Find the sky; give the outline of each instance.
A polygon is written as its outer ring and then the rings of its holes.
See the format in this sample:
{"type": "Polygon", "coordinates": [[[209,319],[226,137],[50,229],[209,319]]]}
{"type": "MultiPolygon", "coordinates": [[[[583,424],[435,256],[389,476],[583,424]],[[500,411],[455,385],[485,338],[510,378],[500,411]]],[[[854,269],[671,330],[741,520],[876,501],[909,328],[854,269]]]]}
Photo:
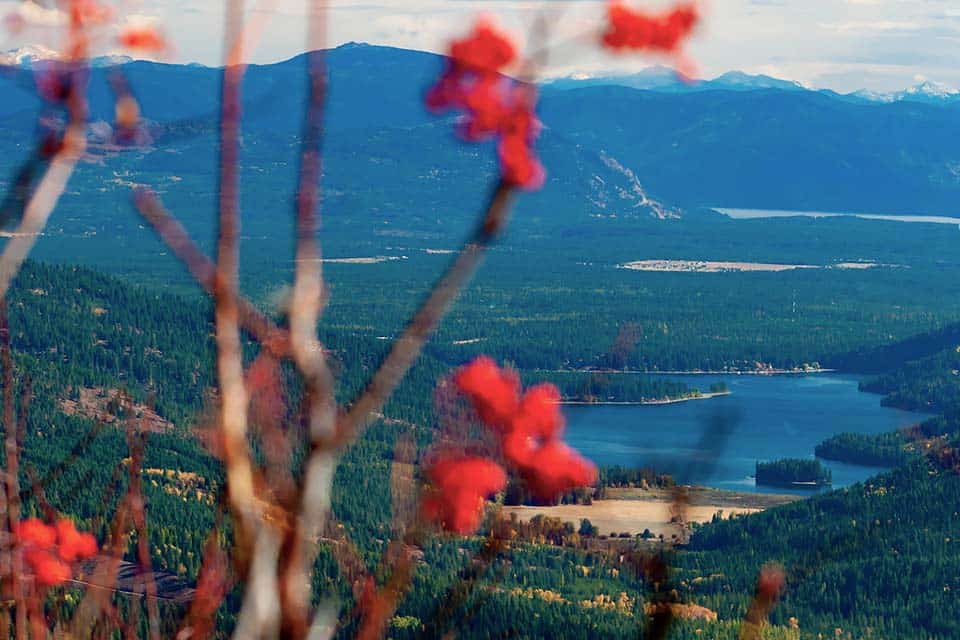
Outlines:
{"type": "MultiPolygon", "coordinates": [[[[960,3],[947,0],[712,0],[701,4],[705,20],[688,47],[702,77],[710,78],[733,69],[798,81],[808,86],[847,92],[855,90],[894,91],[930,80],[954,89],[960,86],[960,3]]],[[[647,56],[613,56],[600,51],[596,43],[607,0],[345,0],[329,2],[327,41],[330,46],[352,41],[442,52],[450,38],[463,33],[478,14],[488,15],[523,42],[538,16],[545,15],[550,28],[548,76],[597,75],[635,71],[665,61],[647,56]]],[[[223,3],[216,0],[123,0],[124,13],[155,18],[165,29],[173,45],[170,61],[221,64],[223,3]]],[[[248,17],[265,17],[262,34],[248,58],[252,62],[270,62],[292,57],[304,50],[306,0],[247,0],[248,17]]],[[[57,42],[51,28],[36,27],[15,36],[8,33],[2,51],[28,44],[49,46],[57,42]]],[[[629,5],[653,9],[667,6],[667,0],[628,0],[629,5]]],[[[3,14],[16,9],[16,2],[0,0],[3,14]]]]}

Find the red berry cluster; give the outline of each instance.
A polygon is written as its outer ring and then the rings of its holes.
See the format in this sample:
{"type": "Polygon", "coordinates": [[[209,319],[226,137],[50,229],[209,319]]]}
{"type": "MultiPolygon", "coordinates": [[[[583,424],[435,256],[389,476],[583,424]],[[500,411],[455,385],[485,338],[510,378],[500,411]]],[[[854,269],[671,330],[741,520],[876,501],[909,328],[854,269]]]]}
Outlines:
{"type": "Polygon", "coordinates": [[[479,527],[485,498],[506,488],[507,479],[506,474],[499,465],[488,459],[476,457],[453,457],[439,460],[427,470],[427,476],[434,488],[432,493],[423,498],[421,506],[423,513],[429,520],[440,523],[448,530],[461,534],[473,533],[479,527]]]}
{"type": "MultiPolygon", "coordinates": [[[[482,422],[498,436],[504,457],[518,472],[532,493],[538,498],[549,499],[578,486],[588,485],[596,481],[597,473],[595,466],[562,441],[563,419],[559,406],[560,396],[556,387],[550,384],[536,385],[522,392],[519,377],[515,371],[499,368],[491,358],[481,357],[457,371],[453,382],[470,400],[482,422]]],[[[484,497],[503,489],[506,484],[506,474],[498,464],[482,457],[443,458],[428,470],[428,476],[437,490],[424,504],[425,515],[449,529],[462,533],[475,530],[480,522],[484,497]]]]}
{"type": "Polygon", "coordinates": [[[680,4],[665,13],[651,14],[629,8],[620,2],[614,1],[608,7],[608,25],[603,37],[604,45],[615,50],[643,50],[670,53],[676,53],[685,39],[691,34],[699,19],[699,13],[695,4],[680,4]]]}
{"type": "Polygon", "coordinates": [[[162,54],[168,50],[168,43],[162,32],[154,26],[149,24],[134,24],[123,27],[118,34],[117,39],[120,45],[127,49],[150,54],[162,54]]]}
{"type": "Polygon", "coordinates": [[[487,22],[481,20],[466,38],[452,42],[449,52],[450,61],[445,72],[427,94],[426,103],[429,109],[436,112],[456,109],[464,112],[465,118],[459,130],[461,135],[469,141],[478,141],[493,137],[498,139],[497,149],[503,180],[509,184],[528,189],[540,188],[544,179],[544,171],[533,150],[533,144],[541,128],[534,112],[537,94],[533,87],[502,75],[503,70],[518,59],[516,49],[512,42],[487,22]]]}
{"type": "Polygon", "coordinates": [[[42,586],[55,586],[67,581],[72,576],[70,564],[78,560],[92,558],[98,553],[97,541],[93,535],[79,532],[71,520],[64,518],[59,520],[53,525],[46,524],[37,518],[31,518],[19,523],[16,533],[23,550],[23,557],[42,586]]]}

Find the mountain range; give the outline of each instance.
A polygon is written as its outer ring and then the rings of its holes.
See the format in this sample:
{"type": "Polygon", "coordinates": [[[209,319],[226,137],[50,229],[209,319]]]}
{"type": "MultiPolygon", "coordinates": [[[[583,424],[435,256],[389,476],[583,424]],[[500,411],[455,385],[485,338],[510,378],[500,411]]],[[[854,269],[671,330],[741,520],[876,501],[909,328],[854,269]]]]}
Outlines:
{"type": "Polygon", "coordinates": [[[593,86],[620,86],[667,93],[688,93],[710,91],[752,91],[772,89],[786,91],[813,92],[848,101],[886,103],[908,101],[941,104],[960,101],[960,92],[938,82],[924,81],[902,90],[893,92],[879,92],[863,89],[848,93],[841,93],[828,89],[811,89],[796,81],[781,79],[761,74],[750,74],[736,70],[727,72],[713,79],[707,79],[691,82],[680,78],[671,68],[663,66],[652,66],[634,74],[588,76],[582,75],[554,78],[546,81],[545,86],[554,89],[575,89],[593,86]]]}
{"type": "MultiPolygon", "coordinates": [[[[664,68],[627,77],[554,80],[543,85],[539,114],[545,127],[537,146],[550,175],[544,189],[521,200],[524,217],[548,228],[583,224],[592,219],[669,218],[710,207],[951,214],[960,200],[960,155],[953,141],[960,137],[960,102],[928,85],[883,99],[808,90],[796,83],[735,72],[695,85],[683,84],[664,68]]],[[[424,52],[352,43],[328,51],[330,90],[326,116],[325,178],[330,210],[342,213],[344,224],[390,219],[436,227],[441,220],[463,219],[465,202],[480,204],[495,173],[495,155],[490,145],[465,145],[454,136],[455,115],[437,116],[424,110],[422,95],[443,69],[443,57],[424,52]]],[[[86,174],[110,195],[118,175],[138,176],[143,183],[166,184],[166,176],[176,175],[195,190],[188,195],[171,187],[171,197],[183,197],[187,206],[212,202],[220,70],[203,66],[120,60],[120,67],[140,101],[151,141],[126,151],[102,144],[86,174]]],[[[277,192],[293,184],[305,91],[303,55],[280,63],[250,66],[244,81],[244,156],[251,200],[259,207],[275,206],[277,192]]],[[[0,175],[11,175],[23,161],[42,104],[35,94],[33,64],[28,58],[0,70],[0,133],[0,175]]],[[[114,99],[106,79],[110,71],[100,60],[90,72],[90,112],[98,131],[109,137],[114,99]]]]}
{"type": "MultiPolygon", "coordinates": [[[[899,91],[881,92],[864,89],[842,94],[829,89],[811,89],[796,81],[782,79],[763,74],[751,74],[737,70],[728,71],[712,79],[703,79],[691,82],[680,77],[671,67],[656,65],[631,74],[573,74],[568,76],[548,78],[541,84],[552,89],[566,89],[605,85],[624,86],[639,89],[677,93],[714,90],[749,91],[768,89],[815,91],[840,98],[886,103],[899,101],[944,102],[960,100],[960,91],[938,82],[927,80],[899,91]]],[[[42,61],[57,58],[57,52],[40,45],[33,45],[0,52],[0,66],[31,66],[42,61]]],[[[108,55],[95,58],[90,63],[95,67],[106,67],[130,63],[135,59],[122,55],[108,55]]],[[[348,43],[342,47],[369,46],[358,43],[348,43]]],[[[210,68],[196,63],[188,63],[189,67],[210,68]]]]}
{"type": "Polygon", "coordinates": [[[659,65],[646,68],[633,74],[615,75],[598,75],[594,76],[578,75],[548,79],[544,84],[551,89],[573,89],[591,86],[623,86],[637,89],[675,93],[683,93],[713,90],[748,91],[761,89],[806,90],[801,84],[793,81],[783,80],[764,75],[752,75],[739,71],[731,71],[710,80],[689,81],[680,78],[674,70],[668,67],[659,65]]]}

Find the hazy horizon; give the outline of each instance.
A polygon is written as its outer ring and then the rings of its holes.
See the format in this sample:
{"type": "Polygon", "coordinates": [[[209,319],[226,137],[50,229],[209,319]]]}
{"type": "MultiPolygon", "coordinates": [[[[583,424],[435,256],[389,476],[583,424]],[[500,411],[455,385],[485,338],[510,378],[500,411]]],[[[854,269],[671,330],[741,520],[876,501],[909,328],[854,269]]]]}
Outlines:
{"type": "MultiPolygon", "coordinates": [[[[689,52],[699,65],[701,77],[711,78],[733,70],[796,81],[808,87],[831,89],[845,93],[862,89],[881,92],[895,91],[929,80],[954,88],[960,85],[960,69],[950,56],[960,36],[960,13],[933,0],[917,2],[866,0],[734,0],[702,6],[708,17],[692,41],[689,52]]],[[[523,0],[485,0],[477,3],[460,0],[418,0],[414,2],[357,0],[329,5],[328,47],[354,41],[442,53],[449,39],[464,31],[478,13],[496,14],[501,25],[522,40],[543,7],[523,0]]],[[[579,74],[600,75],[630,73],[664,61],[649,57],[621,57],[601,52],[591,41],[605,11],[603,0],[576,0],[550,3],[549,16],[553,29],[552,39],[557,43],[545,75],[552,77],[579,74]]],[[[219,65],[222,58],[222,7],[217,3],[192,4],[181,0],[161,0],[152,4],[135,3],[129,13],[145,14],[164,26],[174,47],[169,62],[219,65]]],[[[305,4],[278,0],[269,16],[254,8],[249,14],[267,18],[263,35],[249,62],[268,63],[292,57],[304,50],[305,4]]],[[[4,51],[26,45],[55,46],[58,37],[50,29],[32,28],[18,35],[7,33],[0,46],[4,51]]],[[[0,10],[4,15],[17,10],[18,3],[0,0],[0,10]]],[[[631,4],[647,7],[664,6],[663,0],[631,4]]],[[[49,23],[55,23],[54,9],[43,9],[49,23]]],[[[95,53],[115,53],[108,45],[95,53]]]]}

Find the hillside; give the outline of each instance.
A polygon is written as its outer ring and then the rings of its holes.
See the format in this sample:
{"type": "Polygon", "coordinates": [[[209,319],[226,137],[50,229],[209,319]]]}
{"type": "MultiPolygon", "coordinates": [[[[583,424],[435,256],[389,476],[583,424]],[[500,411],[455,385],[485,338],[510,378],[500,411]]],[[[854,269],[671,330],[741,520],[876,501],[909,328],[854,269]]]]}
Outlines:
{"type": "MultiPolygon", "coordinates": [[[[97,429],[89,419],[64,414],[61,400],[71,394],[67,386],[121,386],[147,401],[153,392],[159,412],[175,420],[176,431],[149,435],[145,462],[154,568],[192,581],[204,536],[212,525],[213,505],[204,495],[223,481],[218,463],[205,454],[187,430],[197,403],[184,400],[208,385],[209,345],[206,304],[160,294],[82,269],[27,264],[11,301],[11,322],[21,365],[40,381],[27,442],[27,461],[41,472],[47,499],[88,526],[100,514],[109,518],[115,501],[102,495],[127,451],[122,434],[109,424],[97,429]],[[200,364],[187,379],[178,377],[189,363],[200,364]],[[119,369],[135,372],[130,378],[119,378],[119,369]]],[[[893,636],[921,627],[932,638],[948,638],[957,632],[955,620],[946,613],[931,615],[924,602],[945,613],[958,572],[949,541],[959,536],[957,519],[942,507],[960,499],[956,474],[917,463],[869,483],[742,518],[707,525],[697,531],[689,547],[672,553],[673,583],[683,601],[719,615],[718,621],[688,620],[677,624],[673,637],[694,638],[707,627],[717,637],[734,637],[759,565],[773,558],[788,568],[788,595],[774,613],[775,633],[787,634],[791,617],[799,618],[803,631],[831,633],[837,626],[856,635],[868,628],[893,636]],[[903,600],[900,607],[880,607],[877,603],[903,600]]],[[[509,632],[521,618],[525,631],[552,628],[553,638],[583,638],[590,628],[612,638],[634,638],[648,583],[605,554],[523,538],[498,560],[463,607],[472,612],[471,639],[509,632]],[[630,595],[620,604],[604,605],[604,597],[615,603],[622,592],[630,595]]],[[[364,561],[375,564],[390,526],[389,481],[394,440],[407,422],[391,421],[378,425],[347,455],[338,473],[334,502],[338,517],[354,535],[364,561]]],[[[427,544],[412,591],[399,610],[397,620],[431,621],[462,564],[462,548],[480,544],[477,540],[438,539],[427,544]]],[[[420,397],[429,397],[433,375],[447,367],[428,359],[400,393],[391,411],[431,424],[420,397]]],[[[327,334],[332,346],[359,357],[361,366],[377,342],[327,334]]],[[[350,601],[351,595],[334,582],[334,557],[325,549],[320,562],[324,586],[350,601]]],[[[341,377],[348,384],[359,373],[345,357],[341,377]]],[[[429,442],[430,430],[415,429],[418,441],[429,442]]],[[[418,635],[398,628],[396,638],[418,635]]],[[[229,627],[230,610],[223,610],[223,623],[229,627]]]]}
{"type": "Polygon", "coordinates": [[[960,441],[960,336],[957,325],[953,324],[936,331],[925,333],[878,347],[863,349],[839,357],[836,361],[838,366],[874,375],[864,378],[859,385],[862,391],[879,394],[883,405],[935,414],[912,429],[869,436],[861,434],[845,433],[837,434],[818,445],[815,452],[818,457],[871,466],[899,467],[927,450],[937,451],[944,447],[955,447],[960,441]]]}
{"type": "Polygon", "coordinates": [[[861,383],[861,389],[884,396],[883,403],[890,406],[953,415],[960,411],[960,324],[949,324],[938,330],[921,334],[878,347],[858,350],[850,354],[842,355],[835,360],[836,365],[848,370],[877,374],[861,383]]]}
{"type": "Polygon", "coordinates": [[[833,634],[836,627],[856,638],[872,635],[883,638],[917,637],[952,638],[960,631],[952,610],[960,572],[960,558],[955,549],[960,523],[953,506],[960,498],[960,478],[955,471],[928,467],[927,462],[916,461],[912,465],[844,490],[793,503],[755,515],[710,525],[695,533],[687,551],[677,554],[678,578],[690,584],[689,593],[706,606],[727,612],[719,603],[726,589],[747,589],[758,566],[770,558],[782,561],[787,570],[789,588],[782,604],[776,608],[771,619],[784,624],[791,615],[798,619],[805,638],[833,634]],[[717,579],[694,582],[693,576],[717,573],[717,579]]]}
{"type": "Polygon", "coordinates": [[[959,157],[939,134],[960,131],[957,106],[913,103],[857,104],[813,92],[788,90],[717,91],[683,94],[669,94],[607,86],[571,90],[547,96],[543,102],[543,119],[586,147],[606,149],[642,176],[654,194],[685,207],[709,206],[818,211],[859,211],[896,213],[953,212],[960,186],[951,169],[959,157]]]}

